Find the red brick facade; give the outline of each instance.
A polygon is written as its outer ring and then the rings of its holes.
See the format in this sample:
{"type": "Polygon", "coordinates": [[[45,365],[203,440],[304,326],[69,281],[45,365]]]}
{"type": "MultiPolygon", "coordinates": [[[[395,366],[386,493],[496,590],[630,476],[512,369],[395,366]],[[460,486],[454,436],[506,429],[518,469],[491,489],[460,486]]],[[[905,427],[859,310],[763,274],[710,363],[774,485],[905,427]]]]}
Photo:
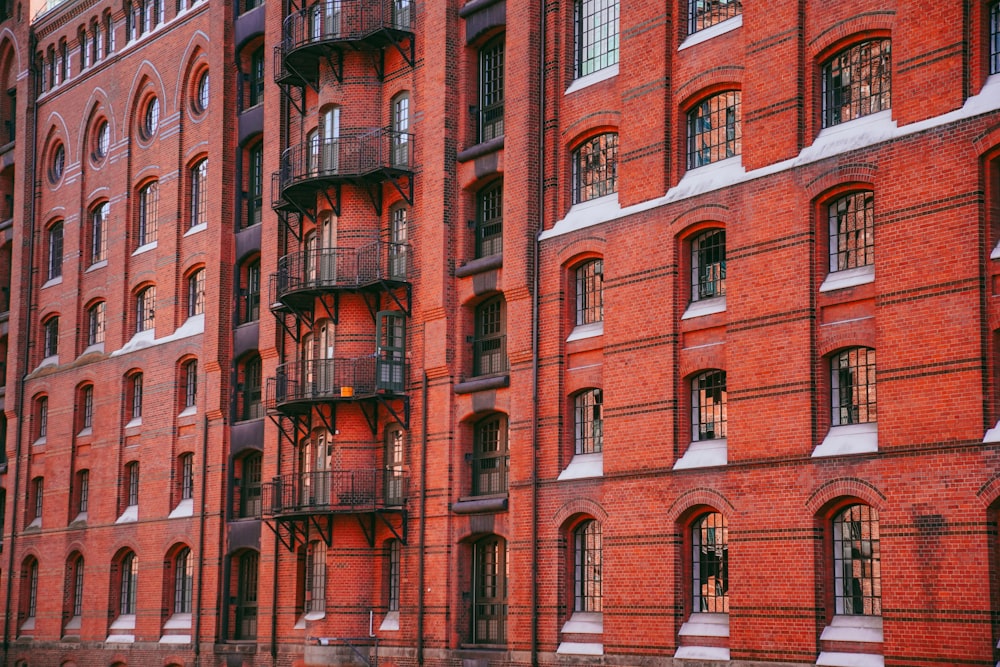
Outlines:
{"type": "Polygon", "coordinates": [[[0,592],[5,604],[3,665],[445,665],[593,664],[995,665],[1000,656],[997,446],[1000,255],[1000,8],[997,3],[691,3],[327,0],[311,4],[76,0],[48,7],[7,7],[0,29],[0,184],[0,275],[6,283],[0,350],[6,354],[6,467],[0,477],[0,592]]]}

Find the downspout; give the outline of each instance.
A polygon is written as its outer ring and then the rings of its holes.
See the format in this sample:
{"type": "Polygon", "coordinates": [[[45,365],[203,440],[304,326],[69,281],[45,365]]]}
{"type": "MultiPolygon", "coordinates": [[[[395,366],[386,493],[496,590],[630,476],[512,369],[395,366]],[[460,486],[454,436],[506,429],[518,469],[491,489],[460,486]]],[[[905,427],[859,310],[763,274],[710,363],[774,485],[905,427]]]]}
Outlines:
{"type": "MultiPolygon", "coordinates": [[[[207,477],[205,473],[207,469],[208,433],[208,418],[205,403],[207,402],[204,398],[202,407],[204,416],[202,426],[203,433],[202,454],[201,459],[203,468],[201,476],[201,489],[202,509],[200,513],[199,530],[198,561],[198,581],[197,604],[195,608],[199,612],[195,615],[194,636],[194,667],[200,666],[200,646],[201,610],[204,586],[204,554],[205,534],[207,477]]],[[[221,540],[218,546],[222,546],[221,540]]]]}
{"type": "MultiPolygon", "coordinates": [[[[18,415],[15,437],[15,466],[12,504],[11,511],[11,537],[9,549],[7,586],[5,608],[9,611],[4,616],[3,654],[5,663],[10,642],[11,600],[12,596],[15,546],[17,535],[18,500],[20,496],[21,458],[24,419],[20,418],[24,401],[25,381],[30,363],[30,348],[27,342],[31,340],[31,309],[34,277],[32,272],[35,240],[35,205],[36,189],[32,184],[26,216],[29,223],[27,262],[29,268],[27,272],[28,282],[25,303],[27,307],[20,309],[22,313],[27,313],[24,329],[25,335],[22,343],[24,376],[18,379],[15,408],[18,415]]],[[[28,172],[22,175],[22,180],[29,180],[34,185],[37,165],[36,152],[33,145],[38,112],[34,94],[25,95],[26,101],[32,100],[31,126],[25,129],[25,139],[23,149],[30,152],[28,172]]],[[[32,36],[29,46],[29,90],[35,85],[35,40],[32,36]]]]}
{"type": "Polygon", "coordinates": [[[424,622],[425,574],[426,489],[427,469],[426,458],[427,454],[428,404],[428,376],[424,370],[422,380],[421,449],[420,491],[419,548],[418,571],[418,607],[417,630],[417,664],[422,666],[424,662],[424,622]]]}
{"type": "Polygon", "coordinates": [[[539,574],[538,551],[538,424],[539,398],[539,307],[540,235],[544,229],[545,133],[546,91],[546,19],[544,5],[540,5],[539,65],[538,116],[537,208],[538,226],[534,240],[532,267],[532,312],[531,317],[532,339],[532,409],[531,432],[532,453],[531,472],[532,491],[531,540],[531,662],[533,667],[538,666],[538,582],[539,574]]]}

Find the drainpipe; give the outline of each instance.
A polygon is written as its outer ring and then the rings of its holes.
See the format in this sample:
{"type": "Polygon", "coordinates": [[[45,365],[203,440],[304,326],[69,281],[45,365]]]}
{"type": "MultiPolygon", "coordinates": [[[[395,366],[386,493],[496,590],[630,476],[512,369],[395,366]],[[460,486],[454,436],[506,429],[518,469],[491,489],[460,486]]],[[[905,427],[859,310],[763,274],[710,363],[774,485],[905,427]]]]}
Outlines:
{"type": "MultiPolygon", "coordinates": [[[[18,379],[15,407],[18,417],[15,432],[15,466],[11,513],[11,537],[9,546],[8,572],[5,608],[9,611],[4,616],[3,654],[6,662],[10,641],[10,625],[11,617],[17,614],[10,614],[13,583],[14,557],[17,532],[18,500],[20,496],[21,458],[24,419],[21,418],[25,391],[25,381],[30,362],[30,349],[28,343],[31,339],[32,320],[31,311],[33,288],[33,273],[30,269],[26,273],[28,280],[25,303],[26,308],[22,308],[20,312],[28,314],[24,326],[25,335],[22,343],[24,375],[18,379]]],[[[36,152],[33,145],[38,112],[34,94],[25,95],[26,101],[32,100],[31,126],[26,129],[23,149],[30,153],[28,170],[21,178],[34,183],[35,171],[37,167],[36,152]]],[[[29,267],[33,267],[33,258],[35,239],[35,206],[36,188],[32,186],[25,217],[29,224],[27,262],[29,267]]],[[[29,89],[33,88],[36,80],[35,71],[35,40],[32,35],[29,48],[29,89]]]]}
{"type": "Polygon", "coordinates": [[[538,423],[539,397],[539,304],[540,236],[544,228],[544,183],[545,161],[546,64],[545,60],[546,44],[546,18],[544,7],[540,5],[539,68],[538,158],[537,195],[538,228],[535,235],[532,274],[532,310],[531,317],[532,339],[532,409],[531,432],[532,455],[531,472],[532,494],[531,537],[531,663],[533,667],[538,666],[538,582],[539,574],[538,551],[538,423]]]}
{"type": "MultiPolygon", "coordinates": [[[[202,402],[203,418],[202,429],[203,433],[202,454],[201,459],[203,467],[201,478],[201,491],[202,509],[200,513],[199,528],[198,563],[198,585],[196,609],[194,624],[194,667],[200,666],[200,649],[201,609],[204,587],[204,555],[205,533],[206,507],[205,501],[207,488],[207,456],[209,435],[207,409],[205,405],[207,401],[203,398],[202,402]]],[[[208,392],[202,391],[202,396],[208,392]]],[[[220,540],[219,544],[221,549],[222,542],[220,540]]]]}
{"type": "Polygon", "coordinates": [[[424,609],[425,587],[425,544],[426,490],[427,466],[426,462],[428,433],[428,419],[427,415],[428,403],[428,376],[424,370],[422,380],[421,449],[420,492],[419,547],[418,572],[418,603],[417,636],[418,647],[417,662],[421,667],[424,663],[424,609]]]}

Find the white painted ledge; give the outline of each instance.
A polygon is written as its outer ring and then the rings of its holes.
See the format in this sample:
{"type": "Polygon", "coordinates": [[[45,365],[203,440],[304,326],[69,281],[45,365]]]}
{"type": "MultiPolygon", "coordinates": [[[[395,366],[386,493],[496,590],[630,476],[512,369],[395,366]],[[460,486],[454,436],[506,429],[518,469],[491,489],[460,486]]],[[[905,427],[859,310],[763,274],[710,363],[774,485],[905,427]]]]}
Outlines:
{"type": "MultiPolygon", "coordinates": [[[[984,443],[1000,442],[1000,420],[996,425],[985,433],[983,440],[984,443]]],[[[1000,642],[998,642],[998,648],[1000,648],[1000,642]]]]}
{"type": "Polygon", "coordinates": [[[821,652],[818,657],[816,663],[817,667],[884,667],[884,657],[880,655],[837,652],[821,652]]]}
{"type": "Polygon", "coordinates": [[[602,643],[563,642],[561,642],[556,652],[559,655],[579,655],[600,656],[604,655],[603,647],[602,643]]]}
{"type": "Polygon", "coordinates": [[[831,427],[823,442],[815,448],[812,454],[813,458],[877,452],[877,423],[866,423],[831,427]]]}
{"type": "Polygon", "coordinates": [[[140,246],[133,251],[132,256],[134,256],[148,252],[153,250],[157,248],[157,242],[153,240],[153,242],[140,246]]]}
{"type": "Polygon", "coordinates": [[[688,319],[726,311],[726,300],[724,296],[705,299],[701,299],[690,303],[681,318],[683,320],[688,319]]]}
{"type": "Polygon", "coordinates": [[[574,328],[566,340],[567,343],[574,341],[603,335],[604,331],[604,322],[600,321],[576,326],[574,328]]]}
{"type": "Polygon", "coordinates": [[[584,454],[575,455],[568,465],[558,476],[557,480],[567,480],[600,477],[603,477],[603,452],[584,454]]]}
{"type": "Polygon", "coordinates": [[[678,48],[678,51],[686,49],[709,40],[720,35],[727,33],[740,27],[743,25],[743,14],[738,15],[692,34],[685,39],[678,48]]]}
{"type": "Polygon", "coordinates": [[[875,278],[875,274],[874,265],[863,266],[829,273],[818,290],[822,292],[832,291],[874,282],[875,278]]]}
{"type": "Polygon", "coordinates": [[[208,227],[207,223],[203,223],[191,227],[184,233],[184,237],[190,236],[199,232],[205,231],[208,227]]]}
{"type": "Polygon", "coordinates": [[[883,622],[881,616],[851,615],[835,615],[830,624],[823,631],[821,635],[821,641],[828,641],[874,643],[883,643],[883,622]]]}
{"type": "Polygon", "coordinates": [[[592,73],[575,79],[571,85],[566,90],[564,94],[568,95],[590,86],[614,77],[618,75],[619,71],[619,63],[614,64],[592,73]]]}
{"type": "Polygon", "coordinates": [[[602,634],[604,630],[603,625],[603,614],[599,612],[575,612],[567,622],[562,626],[561,633],[568,634],[602,634]]]}
{"type": "Polygon", "coordinates": [[[380,631],[398,631],[400,627],[399,611],[389,611],[384,618],[379,628],[380,631]]]}
{"type": "Polygon", "coordinates": [[[679,631],[679,636],[718,637],[730,637],[729,614],[725,613],[704,613],[700,612],[690,614],[688,621],[683,624],[679,631]]]}
{"type": "Polygon", "coordinates": [[[720,466],[725,466],[728,462],[727,438],[691,442],[684,454],[673,466],[674,470],[720,466]]]}
{"type": "Polygon", "coordinates": [[[189,498],[180,501],[176,507],[172,510],[168,516],[169,519],[189,517],[193,516],[193,499],[189,498]]]}
{"type": "Polygon", "coordinates": [[[725,661],[730,660],[730,652],[729,648],[715,647],[685,646],[681,646],[675,651],[674,659],[706,660],[725,661]]]}
{"type": "Polygon", "coordinates": [[[115,522],[115,524],[120,524],[137,522],[138,518],[138,505],[131,505],[126,507],[122,514],[115,522]]]}

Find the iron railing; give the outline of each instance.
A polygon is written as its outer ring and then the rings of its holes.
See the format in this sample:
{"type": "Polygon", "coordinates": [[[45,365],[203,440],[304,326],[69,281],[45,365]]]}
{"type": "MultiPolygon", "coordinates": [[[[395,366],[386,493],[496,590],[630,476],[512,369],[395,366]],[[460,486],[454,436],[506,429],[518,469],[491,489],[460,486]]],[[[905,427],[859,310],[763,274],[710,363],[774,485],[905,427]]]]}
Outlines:
{"type": "Polygon", "coordinates": [[[282,189],[301,181],[323,178],[329,179],[362,177],[387,169],[411,171],[414,135],[385,128],[344,130],[339,137],[306,142],[288,147],[282,152],[278,179],[282,189]]]}
{"type": "Polygon", "coordinates": [[[405,367],[404,361],[385,360],[372,356],[355,358],[318,359],[288,362],[277,366],[275,377],[267,379],[266,405],[269,410],[289,403],[328,400],[358,396],[372,395],[379,391],[396,392],[402,390],[405,367]]]}
{"type": "Polygon", "coordinates": [[[509,368],[506,346],[506,335],[500,335],[472,340],[473,350],[473,375],[477,377],[501,374],[507,372],[509,368]]]}
{"type": "Polygon", "coordinates": [[[382,280],[406,281],[408,245],[377,241],[358,248],[316,248],[289,254],[279,259],[277,272],[271,277],[272,303],[290,293],[305,290],[332,288],[355,288],[382,280]]]}
{"type": "Polygon", "coordinates": [[[284,475],[262,484],[262,518],[277,516],[284,514],[316,511],[351,512],[364,512],[402,506],[407,499],[408,479],[400,469],[358,469],[318,471],[284,475]]]}
{"type": "Polygon", "coordinates": [[[412,0],[321,0],[286,17],[283,26],[282,47],[285,53],[307,46],[328,42],[348,42],[361,41],[381,31],[390,30],[413,32],[414,6],[412,0]]]}
{"type": "Polygon", "coordinates": [[[503,494],[508,492],[509,455],[497,456],[473,458],[473,484],[472,492],[474,496],[503,494]]]}

